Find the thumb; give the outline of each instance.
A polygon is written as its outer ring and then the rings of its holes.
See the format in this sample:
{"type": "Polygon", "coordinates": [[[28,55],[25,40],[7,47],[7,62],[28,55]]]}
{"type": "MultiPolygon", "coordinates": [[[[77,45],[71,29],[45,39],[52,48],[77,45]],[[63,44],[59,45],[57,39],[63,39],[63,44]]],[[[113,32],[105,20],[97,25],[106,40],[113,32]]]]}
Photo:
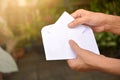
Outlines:
{"type": "MultiPolygon", "coordinates": [[[[89,56],[90,55],[95,56],[96,54],[88,50],[87,50],[80,48],[76,42],[72,40],[70,40],[69,43],[71,47],[76,54],[76,55],[81,56],[85,55],[83,56],[89,56]]],[[[97,54],[97,56],[98,56],[98,55],[97,54]]]]}
{"type": "Polygon", "coordinates": [[[80,48],[77,44],[77,43],[72,40],[70,40],[69,43],[71,47],[76,54],[77,55],[79,55],[80,52],[83,52],[83,49],[80,48]]]}

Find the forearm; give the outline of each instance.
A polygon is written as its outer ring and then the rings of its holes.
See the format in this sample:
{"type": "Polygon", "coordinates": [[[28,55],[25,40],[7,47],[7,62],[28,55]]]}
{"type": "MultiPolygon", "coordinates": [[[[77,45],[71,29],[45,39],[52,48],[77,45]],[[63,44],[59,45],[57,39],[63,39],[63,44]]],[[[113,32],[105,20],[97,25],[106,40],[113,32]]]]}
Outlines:
{"type": "Polygon", "coordinates": [[[109,15],[106,17],[105,24],[105,31],[108,32],[109,32],[120,35],[120,17],[118,16],[109,15]]]}
{"type": "Polygon", "coordinates": [[[115,59],[106,57],[102,60],[100,61],[102,62],[98,63],[98,66],[97,64],[96,69],[101,71],[109,73],[114,74],[120,75],[120,60],[119,59],[115,59]]]}

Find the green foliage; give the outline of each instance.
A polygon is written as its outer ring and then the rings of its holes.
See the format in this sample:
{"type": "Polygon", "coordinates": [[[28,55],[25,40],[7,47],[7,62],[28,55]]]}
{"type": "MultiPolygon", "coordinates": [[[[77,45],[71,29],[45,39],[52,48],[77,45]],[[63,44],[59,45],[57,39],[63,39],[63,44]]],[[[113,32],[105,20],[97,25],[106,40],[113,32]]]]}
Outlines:
{"type": "MultiPolygon", "coordinates": [[[[119,7],[120,3],[120,0],[30,0],[26,0],[28,5],[24,6],[19,6],[16,1],[14,1],[10,0],[8,4],[5,9],[3,15],[8,24],[7,24],[13,32],[15,36],[15,37],[19,37],[20,41],[19,40],[18,46],[23,46],[27,44],[25,43],[29,44],[27,43],[32,39],[36,39],[40,37],[42,37],[41,36],[40,32],[41,28],[45,26],[53,23],[56,21],[63,11],[67,11],[70,13],[71,13],[78,9],[82,8],[90,10],[97,12],[101,12],[109,14],[118,15],[120,15],[120,11],[119,7]],[[37,3],[34,2],[38,1],[37,2],[37,3]],[[89,2],[91,1],[91,3],[89,2]]],[[[95,33],[99,46],[108,46],[106,47],[112,46],[116,46],[117,44],[117,42],[118,36],[110,33],[97,33],[96,35],[95,33]]]]}
{"type": "Polygon", "coordinates": [[[99,47],[108,47],[117,46],[116,39],[119,37],[117,35],[110,33],[103,32],[101,33],[97,33],[95,34],[97,42],[98,42],[99,47]]]}
{"type": "Polygon", "coordinates": [[[109,14],[120,15],[120,10],[118,6],[120,5],[120,0],[94,0],[92,1],[91,2],[91,9],[92,11],[101,12],[109,14]]]}
{"type": "MultiPolygon", "coordinates": [[[[116,15],[120,15],[120,10],[118,6],[120,5],[120,0],[92,0],[91,3],[91,5],[90,6],[92,11],[98,12],[102,12],[108,14],[116,15]]],[[[108,47],[117,46],[117,39],[120,37],[116,35],[115,34],[103,32],[104,33],[97,33],[96,36],[97,42],[98,40],[98,45],[101,47],[108,47]]]]}

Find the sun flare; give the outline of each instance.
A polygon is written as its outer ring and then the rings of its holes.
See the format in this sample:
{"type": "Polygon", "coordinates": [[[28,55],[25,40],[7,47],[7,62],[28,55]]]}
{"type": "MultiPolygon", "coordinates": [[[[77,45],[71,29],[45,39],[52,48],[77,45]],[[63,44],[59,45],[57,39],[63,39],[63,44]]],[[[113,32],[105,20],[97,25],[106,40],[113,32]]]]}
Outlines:
{"type": "Polygon", "coordinates": [[[26,6],[27,4],[26,0],[18,0],[19,7],[20,6],[26,6]]]}

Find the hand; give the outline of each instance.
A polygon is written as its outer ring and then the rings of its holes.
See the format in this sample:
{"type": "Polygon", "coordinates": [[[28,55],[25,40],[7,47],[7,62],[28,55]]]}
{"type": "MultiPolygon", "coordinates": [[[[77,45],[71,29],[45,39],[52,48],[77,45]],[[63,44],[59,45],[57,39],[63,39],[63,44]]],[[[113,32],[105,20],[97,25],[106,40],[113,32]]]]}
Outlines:
{"type": "Polygon", "coordinates": [[[98,13],[85,10],[81,9],[79,10],[78,10],[71,14],[74,18],[75,20],[69,24],[67,25],[72,28],[72,27],[76,27],[78,25],[82,24],[87,25],[93,29],[93,31],[98,32],[104,32],[102,31],[111,32],[116,34],[120,34],[120,17],[118,16],[109,15],[102,13],[98,13]]]}
{"type": "Polygon", "coordinates": [[[78,71],[82,71],[97,70],[98,69],[99,63],[104,62],[104,59],[105,57],[101,55],[98,55],[94,53],[87,50],[85,50],[81,48],[72,40],[70,40],[70,45],[73,50],[76,54],[77,55],[76,59],[67,60],[69,66],[73,69],[78,71]]]}

